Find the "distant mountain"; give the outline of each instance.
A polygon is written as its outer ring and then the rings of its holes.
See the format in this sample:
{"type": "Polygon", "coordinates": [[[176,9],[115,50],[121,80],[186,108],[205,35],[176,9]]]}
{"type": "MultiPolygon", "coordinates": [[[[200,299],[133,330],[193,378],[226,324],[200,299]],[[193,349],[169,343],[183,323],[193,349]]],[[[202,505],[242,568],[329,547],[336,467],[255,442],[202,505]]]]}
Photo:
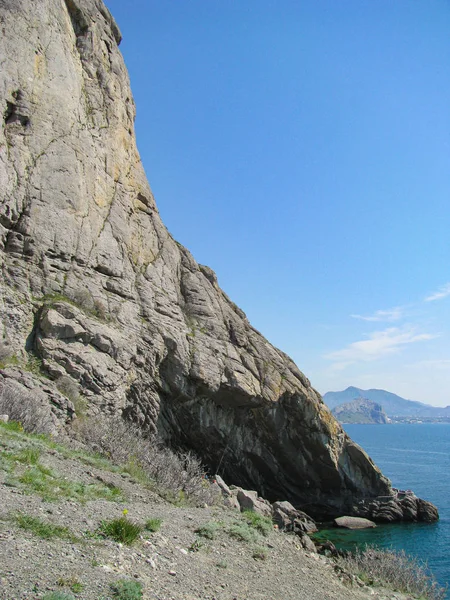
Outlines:
{"type": "Polygon", "coordinates": [[[450,406],[444,407],[435,407],[421,402],[408,400],[388,391],[379,389],[373,389],[365,390],[354,387],[348,387],[347,389],[339,392],[328,392],[322,397],[330,409],[354,400],[364,398],[380,404],[388,417],[402,416],[409,417],[429,417],[433,418],[446,417],[450,417],[450,406]]]}
{"type": "Polygon", "coordinates": [[[388,423],[388,418],[381,405],[370,400],[361,398],[363,399],[357,399],[347,403],[342,404],[334,408],[332,412],[339,422],[350,424],[384,424],[388,423]]]}

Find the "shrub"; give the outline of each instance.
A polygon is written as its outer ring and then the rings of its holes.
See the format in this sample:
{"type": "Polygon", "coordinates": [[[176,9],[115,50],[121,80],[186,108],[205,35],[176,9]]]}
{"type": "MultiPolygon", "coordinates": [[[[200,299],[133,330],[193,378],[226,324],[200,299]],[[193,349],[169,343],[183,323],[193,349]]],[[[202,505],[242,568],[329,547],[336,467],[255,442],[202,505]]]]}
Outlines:
{"type": "Polygon", "coordinates": [[[211,540],[215,538],[216,533],[219,528],[219,523],[212,521],[201,526],[195,530],[195,533],[201,537],[211,540]]]}
{"type": "Polygon", "coordinates": [[[236,522],[231,524],[227,531],[230,536],[240,541],[251,542],[256,542],[258,539],[258,533],[253,529],[246,523],[236,522]]]}
{"type": "Polygon", "coordinates": [[[77,400],[79,396],[79,386],[73,378],[67,375],[61,375],[56,381],[56,386],[59,391],[66,397],[73,402],[77,400]]]}
{"type": "Polygon", "coordinates": [[[43,368],[42,359],[29,352],[27,356],[27,361],[21,366],[26,370],[36,375],[45,375],[43,368]]]}
{"type": "Polygon", "coordinates": [[[243,515],[248,525],[249,525],[263,535],[266,536],[273,530],[273,525],[272,520],[268,517],[263,516],[255,512],[250,510],[243,511],[243,515]]]}
{"type": "Polygon", "coordinates": [[[75,410],[75,413],[78,418],[82,418],[86,416],[86,413],[88,404],[86,399],[80,396],[78,383],[73,378],[68,375],[61,375],[56,381],[56,386],[61,393],[72,402],[75,410]]]}
{"type": "Polygon", "coordinates": [[[426,566],[419,561],[407,555],[404,551],[382,550],[374,547],[366,546],[365,549],[359,549],[338,558],[337,563],[347,571],[359,577],[363,580],[373,584],[377,583],[391,588],[429,600],[443,600],[446,596],[446,590],[440,587],[426,566]]]}
{"type": "Polygon", "coordinates": [[[151,532],[155,532],[159,531],[160,528],[162,523],[162,519],[156,518],[151,518],[146,521],[145,526],[144,526],[146,530],[151,532]]]}
{"type": "Polygon", "coordinates": [[[111,585],[112,595],[115,600],[141,600],[143,597],[142,584],[136,581],[123,579],[118,581],[111,585]]]}
{"type": "Polygon", "coordinates": [[[266,560],[268,556],[268,552],[266,548],[262,547],[255,547],[252,553],[252,557],[256,560],[266,560]]]}
{"type": "Polygon", "coordinates": [[[12,381],[8,381],[8,383],[0,383],[0,414],[7,414],[10,421],[14,421],[21,424],[24,430],[29,433],[50,433],[53,429],[53,423],[51,415],[50,407],[40,403],[30,392],[18,384],[12,381]]]}
{"type": "Polygon", "coordinates": [[[141,526],[129,520],[125,515],[121,517],[108,521],[102,521],[100,528],[100,532],[104,535],[114,540],[114,541],[130,545],[138,538],[142,530],[141,526]]]}
{"type": "Polygon", "coordinates": [[[141,482],[147,484],[154,482],[157,486],[157,491],[171,501],[181,503],[185,499],[189,502],[200,504],[212,504],[218,501],[220,494],[209,483],[205,478],[205,472],[198,458],[191,453],[177,453],[165,446],[155,437],[147,436],[135,425],[126,422],[119,418],[109,420],[103,419],[87,419],[74,425],[76,432],[85,444],[93,450],[101,453],[117,464],[124,465],[125,470],[141,482]]]}

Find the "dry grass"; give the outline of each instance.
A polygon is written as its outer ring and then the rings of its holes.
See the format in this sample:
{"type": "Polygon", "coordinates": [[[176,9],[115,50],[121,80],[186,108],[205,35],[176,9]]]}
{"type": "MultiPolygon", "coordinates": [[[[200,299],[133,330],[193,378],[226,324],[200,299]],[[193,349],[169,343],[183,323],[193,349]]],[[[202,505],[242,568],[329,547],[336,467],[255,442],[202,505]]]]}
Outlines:
{"type": "Polygon", "coordinates": [[[348,572],[357,576],[366,583],[373,585],[382,585],[392,589],[407,593],[426,600],[444,600],[446,596],[446,590],[440,587],[426,566],[410,556],[403,551],[383,550],[368,546],[364,549],[357,549],[353,552],[338,558],[337,563],[348,572]]]}

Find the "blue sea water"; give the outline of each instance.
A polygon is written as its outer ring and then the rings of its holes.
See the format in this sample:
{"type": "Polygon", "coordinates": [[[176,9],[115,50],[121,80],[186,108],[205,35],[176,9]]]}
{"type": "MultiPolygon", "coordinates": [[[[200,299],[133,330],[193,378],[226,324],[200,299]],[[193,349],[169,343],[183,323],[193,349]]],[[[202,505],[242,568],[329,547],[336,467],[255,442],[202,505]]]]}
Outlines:
{"type": "Polygon", "coordinates": [[[434,524],[401,524],[380,526],[372,530],[353,531],[335,530],[333,539],[338,547],[349,547],[354,544],[371,543],[383,548],[401,549],[427,563],[436,578],[442,586],[450,585],[450,424],[391,424],[387,425],[345,425],[345,429],[352,439],[363,447],[386,476],[390,478],[394,487],[413,490],[417,496],[432,502],[437,506],[440,514],[440,521],[434,524]]]}

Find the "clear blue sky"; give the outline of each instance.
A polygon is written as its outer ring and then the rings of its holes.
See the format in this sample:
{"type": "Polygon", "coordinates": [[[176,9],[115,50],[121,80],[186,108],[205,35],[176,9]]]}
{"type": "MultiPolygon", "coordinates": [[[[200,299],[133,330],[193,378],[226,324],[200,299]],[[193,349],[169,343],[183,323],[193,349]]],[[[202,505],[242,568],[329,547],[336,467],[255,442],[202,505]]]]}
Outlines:
{"type": "Polygon", "coordinates": [[[274,344],[291,355],[320,393],[350,386],[383,388],[408,398],[438,405],[450,404],[450,5],[449,0],[278,0],[105,0],[123,33],[122,51],[129,70],[137,109],[136,127],[139,150],[162,217],[175,238],[189,248],[197,260],[214,268],[223,289],[247,314],[252,323],[274,344]]]}

